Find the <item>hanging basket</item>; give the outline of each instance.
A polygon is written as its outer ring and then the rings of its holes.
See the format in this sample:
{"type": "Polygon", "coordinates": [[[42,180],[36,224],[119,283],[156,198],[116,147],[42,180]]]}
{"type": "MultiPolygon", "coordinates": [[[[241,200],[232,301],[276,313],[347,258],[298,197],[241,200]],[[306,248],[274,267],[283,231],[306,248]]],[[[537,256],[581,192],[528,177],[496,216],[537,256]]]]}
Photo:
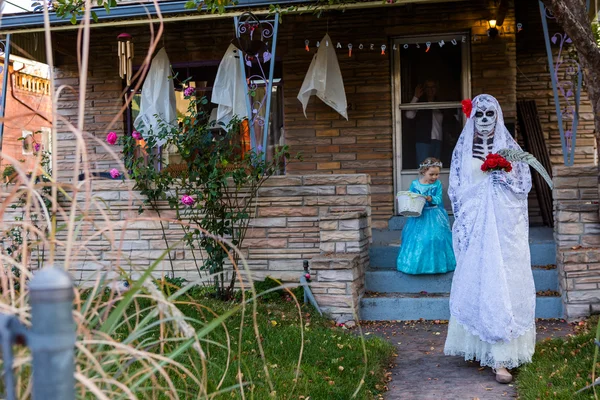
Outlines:
{"type": "Polygon", "coordinates": [[[410,217],[419,217],[421,214],[426,201],[425,197],[419,194],[414,193],[409,191],[399,191],[396,197],[398,202],[398,206],[399,214],[403,216],[410,217]]]}

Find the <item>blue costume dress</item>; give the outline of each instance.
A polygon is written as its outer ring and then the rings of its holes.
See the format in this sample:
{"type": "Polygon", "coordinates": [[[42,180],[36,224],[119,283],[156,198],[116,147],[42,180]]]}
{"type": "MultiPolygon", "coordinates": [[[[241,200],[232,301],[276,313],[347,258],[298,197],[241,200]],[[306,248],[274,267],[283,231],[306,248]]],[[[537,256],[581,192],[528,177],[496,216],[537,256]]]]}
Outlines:
{"type": "Polygon", "coordinates": [[[452,237],[448,215],[443,206],[443,187],[439,180],[432,184],[424,184],[415,179],[408,190],[412,192],[432,197],[432,202],[426,202],[421,217],[412,217],[408,219],[402,231],[402,242],[397,261],[397,270],[407,274],[436,274],[445,273],[455,270],[456,262],[453,250],[452,237]]]}

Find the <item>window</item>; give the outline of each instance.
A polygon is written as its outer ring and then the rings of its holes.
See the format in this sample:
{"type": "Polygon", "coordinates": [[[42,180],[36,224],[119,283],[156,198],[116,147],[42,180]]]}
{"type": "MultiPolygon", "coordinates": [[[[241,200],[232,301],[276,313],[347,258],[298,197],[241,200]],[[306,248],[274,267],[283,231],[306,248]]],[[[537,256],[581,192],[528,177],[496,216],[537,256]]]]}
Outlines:
{"type": "MultiPolygon", "coordinates": [[[[183,91],[184,87],[183,83],[196,88],[196,94],[201,97],[205,96],[209,101],[203,106],[203,110],[208,119],[217,105],[210,102],[212,91],[219,65],[219,61],[211,61],[207,62],[191,63],[184,65],[174,63],[172,67],[173,71],[177,113],[180,118],[186,113],[190,101],[184,99],[183,91]]],[[[283,145],[284,140],[283,117],[282,67],[281,62],[276,61],[273,82],[268,139],[266,153],[269,160],[273,158],[277,146],[283,145]]],[[[257,86],[253,100],[260,103],[265,98],[266,86],[264,80],[250,80],[257,86]]],[[[131,132],[133,129],[132,124],[139,112],[139,103],[142,95],[138,92],[133,99],[130,110],[131,132]]],[[[169,148],[161,149],[167,163],[181,163],[182,159],[169,148]]],[[[253,77],[260,76],[261,72],[258,66],[254,65],[250,68],[247,68],[246,73],[247,77],[253,77]]],[[[262,144],[261,130],[257,129],[256,139],[258,144],[262,144]]],[[[263,64],[262,68],[268,73],[268,64],[263,64]]],[[[264,107],[259,113],[264,118],[264,107]]]]}
{"type": "Polygon", "coordinates": [[[425,158],[434,157],[441,159],[445,167],[449,166],[453,149],[461,132],[463,121],[461,100],[468,97],[469,86],[468,77],[468,35],[459,34],[406,38],[399,39],[395,42],[399,48],[399,74],[397,85],[399,92],[396,97],[400,114],[401,169],[414,171],[425,158]]]}
{"type": "Polygon", "coordinates": [[[26,130],[22,130],[22,154],[25,155],[32,155],[33,153],[33,132],[26,130]]]}

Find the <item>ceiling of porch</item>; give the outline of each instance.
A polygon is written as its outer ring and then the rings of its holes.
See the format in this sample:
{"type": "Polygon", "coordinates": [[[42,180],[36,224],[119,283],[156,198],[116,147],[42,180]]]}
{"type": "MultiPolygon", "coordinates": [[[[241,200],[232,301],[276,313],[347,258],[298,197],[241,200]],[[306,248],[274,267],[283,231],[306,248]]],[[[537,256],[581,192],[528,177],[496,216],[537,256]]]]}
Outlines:
{"type": "MultiPolygon", "coordinates": [[[[92,22],[91,27],[127,26],[152,22],[170,22],[233,17],[251,9],[256,14],[269,14],[269,5],[292,6],[294,7],[286,12],[294,13],[305,12],[317,9],[323,10],[389,7],[401,6],[411,4],[441,3],[458,2],[467,0],[395,0],[388,2],[364,0],[346,4],[338,4],[334,5],[320,4],[316,1],[298,0],[239,0],[236,5],[226,6],[226,12],[222,14],[198,12],[184,8],[188,0],[163,1],[158,3],[158,8],[152,1],[146,0],[133,2],[129,0],[125,0],[107,13],[103,8],[94,9],[98,17],[98,22],[92,22]]],[[[0,34],[14,33],[39,32],[44,31],[43,13],[37,12],[2,15],[0,27],[0,34]]],[[[79,28],[79,24],[71,24],[69,20],[58,17],[52,12],[49,19],[53,30],[71,30],[79,28]]]]}

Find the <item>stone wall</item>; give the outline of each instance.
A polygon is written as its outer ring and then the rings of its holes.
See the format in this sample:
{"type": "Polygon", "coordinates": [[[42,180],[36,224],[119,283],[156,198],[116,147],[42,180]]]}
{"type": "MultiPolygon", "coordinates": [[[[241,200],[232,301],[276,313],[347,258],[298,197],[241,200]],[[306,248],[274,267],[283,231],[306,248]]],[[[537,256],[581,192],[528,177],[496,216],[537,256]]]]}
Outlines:
{"type": "MultiPolygon", "coordinates": [[[[391,80],[391,50],[383,57],[379,51],[358,50],[358,44],[389,44],[392,38],[420,34],[426,35],[453,32],[470,32],[474,38],[471,49],[471,82],[473,95],[490,92],[500,100],[506,118],[514,119],[516,112],[516,55],[515,18],[512,4],[504,21],[502,34],[493,40],[486,37],[487,21],[492,10],[479,2],[460,2],[456,3],[421,4],[364,10],[331,11],[321,18],[309,13],[302,15],[285,15],[279,31],[277,57],[282,63],[283,76],[285,142],[290,145],[292,154],[301,152],[304,159],[290,161],[285,172],[291,175],[324,174],[369,174],[371,178],[373,228],[385,228],[393,212],[394,193],[393,182],[393,108],[391,80]],[[334,42],[354,43],[356,49],[350,59],[345,51],[339,51],[339,61],[349,105],[349,121],[344,119],[316,98],[311,100],[305,116],[296,97],[314,54],[314,44],[328,32],[334,42]],[[311,40],[311,53],[304,50],[305,39],[311,40]]],[[[115,58],[106,56],[116,54],[116,34],[122,30],[100,28],[91,30],[90,68],[87,84],[85,130],[102,141],[109,129],[123,135],[127,130],[127,121],[119,113],[123,103],[123,84],[118,75],[115,58]]],[[[79,73],[76,54],[76,33],[56,32],[53,36],[55,47],[61,51],[55,54],[57,86],[68,85],[77,90],[63,90],[59,97],[58,156],[62,179],[71,179],[75,160],[81,157],[77,152],[76,135],[66,126],[77,119],[79,73]]],[[[165,23],[164,36],[158,44],[165,47],[172,63],[215,62],[221,59],[234,34],[232,18],[190,24],[180,23],[165,23]]],[[[101,146],[89,140],[85,151],[93,169],[106,172],[116,164],[114,158],[101,146]]],[[[145,57],[151,35],[148,26],[127,27],[127,32],[133,35],[136,47],[135,65],[140,65],[145,57]]]]}
{"type": "Polygon", "coordinates": [[[358,319],[359,303],[365,289],[365,271],[369,263],[369,246],[371,239],[368,213],[364,211],[350,212],[341,212],[333,211],[323,216],[319,224],[321,254],[312,259],[311,264],[314,280],[312,284],[312,290],[320,307],[328,314],[336,315],[340,320],[347,320],[358,319]]]}
{"type": "Polygon", "coordinates": [[[600,230],[598,182],[598,168],[594,165],[589,166],[554,167],[554,180],[555,238],[557,246],[557,265],[559,273],[559,281],[565,309],[565,316],[570,319],[588,316],[592,313],[600,313],[600,230]]]}
{"type": "MultiPolygon", "coordinates": [[[[358,301],[364,290],[364,271],[368,263],[368,252],[371,235],[370,229],[371,207],[369,176],[364,174],[350,175],[322,175],[271,177],[259,190],[255,209],[241,250],[251,271],[252,280],[261,280],[268,276],[288,282],[298,282],[303,272],[303,260],[312,260],[314,294],[317,300],[329,314],[351,316],[358,311],[358,301]]],[[[132,181],[95,180],[91,182],[91,191],[75,194],[80,222],[76,223],[78,233],[69,253],[66,253],[68,230],[61,231],[58,239],[61,244],[55,262],[65,264],[80,284],[88,284],[102,273],[108,272],[110,276],[116,276],[119,270],[134,276],[171,250],[169,255],[159,262],[154,275],[174,274],[192,281],[207,277],[206,271],[198,272],[203,254],[182,244],[183,231],[180,223],[174,221],[175,213],[167,204],[159,204],[159,214],[149,210],[138,215],[138,208],[142,201],[140,194],[132,190],[132,181]],[[168,239],[168,245],[163,238],[163,233],[168,239]]],[[[249,276],[239,264],[242,279],[247,280],[249,276]]],[[[71,205],[67,202],[62,202],[65,209],[71,205]]]]}

